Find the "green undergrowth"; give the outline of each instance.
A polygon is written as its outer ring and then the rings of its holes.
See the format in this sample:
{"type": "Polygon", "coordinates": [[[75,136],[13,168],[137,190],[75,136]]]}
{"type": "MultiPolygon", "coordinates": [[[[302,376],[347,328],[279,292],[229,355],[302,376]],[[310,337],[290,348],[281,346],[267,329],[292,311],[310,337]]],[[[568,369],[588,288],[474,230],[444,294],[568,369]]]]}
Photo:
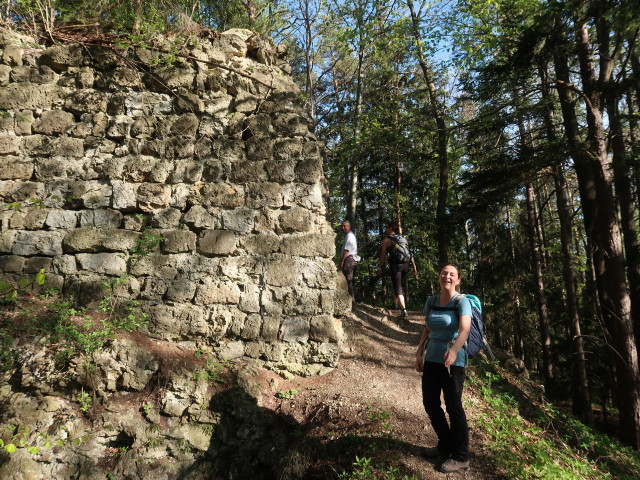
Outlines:
{"type": "Polygon", "coordinates": [[[418,480],[418,476],[403,474],[399,468],[394,466],[384,466],[376,465],[372,457],[360,457],[356,456],[353,465],[352,471],[344,471],[337,476],[341,480],[354,480],[361,479],[372,480],[376,479],[383,480],[418,480]]]}
{"type": "Polygon", "coordinates": [[[138,301],[128,299],[117,313],[114,308],[103,303],[94,311],[75,307],[70,303],[61,299],[55,292],[46,298],[30,295],[24,295],[9,309],[0,309],[0,345],[2,349],[0,356],[0,371],[6,371],[12,368],[18,357],[17,353],[23,343],[36,343],[48,346],[56,361],[57,367],[63,367],[74,357],[85,356],[91,364],[93,354],[102,350],[119,335],[126,332],[133,332],[146,327],[147,315],[140,310],[138,301]]]}
{"type": "Polygon", "coordinates": [[[507,376],[495,365],[478,359],[469,373],[469,384],[483,400],[472,408],[473,423],[487,435],[488,441],[485,446],[497,468],[505,477],[515,480],[537,479],[560,480],[612,479],[629,480],[640,478],[640,455],[611,437],[585,425],[556,408],[552,404],[536,402],[513,383],[507,380],[507,376]]]}
{"type": "MultiPolygon", "coordinates": [[[[55,288],[44,288],[48,273],[42,268],[37,274],[20,280],[17,285],[0,278],[0,371],[8,371],[13,367],[18,357],[19,343],[36,343],[49,346],[58,367],[65,367],[73,357],[85,356],[84,369],[90,373],[95,367],[93,355],[101,351],[119,335],[146,329],[149,317],[141,308],[140,302],[129,295],[128,289],[132,276],[127,272],[118,277],[108,278],[101,283],[103,296],[99,300],[95,308],[79,307],[59,295],[55,288]]],[[[145,257],[157,250],[164,238],[150,231],[144,231],[138,238],[135,246],[123,255],[130,270],[145,257]]],[[[12,208],[19,210],[24,206],[18,204],[12,208]]]]}

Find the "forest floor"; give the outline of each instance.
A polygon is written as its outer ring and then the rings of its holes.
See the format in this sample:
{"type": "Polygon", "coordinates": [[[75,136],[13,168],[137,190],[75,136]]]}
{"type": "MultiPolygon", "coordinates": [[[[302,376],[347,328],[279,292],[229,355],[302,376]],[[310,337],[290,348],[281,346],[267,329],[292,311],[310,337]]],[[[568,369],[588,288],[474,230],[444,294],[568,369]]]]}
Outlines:
{"type": "Polygon", "coordinates": [[[437,440],[423,407],[421,393],[421,376],[414,368],[415,351],[423,317],[417,312],[411,312],[407,319],[398,318],[399,311],[390,311],[356,303],[353,313],[345,323],[347,338],[345,350],[336,369],[327,375],[276,381],[276,395],[263,399],[263,406],[293,419],[300,429],[300,457],[305,464],[306,478],[322,478],[439,479],[443,478],[502,479],[485,448],[484,433],[474,426],[474,416],[482,414],[472,406],[480,401],[469,386],[465,385],[464,399],[470,427],[470,469],[447,475],[437,471],[438,461],[421,457],[421,448],[435,445],[437,440]]]}

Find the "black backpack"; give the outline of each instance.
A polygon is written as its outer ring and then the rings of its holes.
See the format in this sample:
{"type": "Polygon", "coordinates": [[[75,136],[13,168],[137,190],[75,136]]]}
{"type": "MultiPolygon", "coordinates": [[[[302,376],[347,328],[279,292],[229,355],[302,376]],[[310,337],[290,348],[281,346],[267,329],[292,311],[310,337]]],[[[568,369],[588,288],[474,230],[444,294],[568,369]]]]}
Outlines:
{"type": "Polygon", "coordinates": [[[478,354],[484,346],[489,359],[493,360],[494,356],[484,336],[484,327],[482,315],[482,307],[479,298],[474,295],[468,294],[459,294],[456,298],[452,307],[446,307],[436,306],[436,296],[429,297],[426,302],[424,311],[427,317],[431,310],[442,311],[454,311],[457,317],[459,317],[458,310],[458,305],[461,298],[466,297],[470,301],[472,313],[471,318],[471,326],[469,336],[465,345],[468,357],[472,358],[478,354]]]}
{"type": "Polygon", "coordinates": [[[392,263],[397,264],[401,264],[409,262],[413,256],[409,248],[407,239],[403,235],[398,234],[388,237],[392,243],[391,249],[390,256],[392,263]]]}

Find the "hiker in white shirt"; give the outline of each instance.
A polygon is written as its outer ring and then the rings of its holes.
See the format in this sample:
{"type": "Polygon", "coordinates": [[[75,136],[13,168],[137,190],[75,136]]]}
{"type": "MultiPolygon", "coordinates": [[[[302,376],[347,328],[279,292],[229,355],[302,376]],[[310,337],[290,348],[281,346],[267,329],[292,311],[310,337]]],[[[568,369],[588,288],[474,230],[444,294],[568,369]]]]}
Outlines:
{"type": "Polygon", "coordinates": [[[354,302],[356,298],[353,285],[354,276],[357,265],[357,241],[355,235],[351,230],[351,223],[345,220],[342,224],[342,230],[345,234],[345,238],[342,250],[341,261],[340,259],[339,267],[342,271],[347,281],[348,291],[354,302]]]}

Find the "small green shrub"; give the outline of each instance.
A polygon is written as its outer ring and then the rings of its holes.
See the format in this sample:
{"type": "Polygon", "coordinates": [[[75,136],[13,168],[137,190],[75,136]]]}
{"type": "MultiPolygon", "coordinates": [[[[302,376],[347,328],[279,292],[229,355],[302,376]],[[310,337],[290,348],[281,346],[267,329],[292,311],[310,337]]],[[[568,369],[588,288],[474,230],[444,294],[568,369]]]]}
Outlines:
{"type": "Polygon", "coordinates": [[[292,399],[300,392],[295,388],[288,390],[281,390],[274,395],[278,398],[287,399],[292,399]]]}
{"type": "Polygon", "coordinates": [[[78,395],[76,399],[80,405],[80,410],[84,412],[86,412],[92,408],[93,402],[91,395],[87,392],[85,392],[83,388],[80,393],[78,395]]]}
{"type": "Polygon", "coordinates": [[[59,302],[52,307],[58,315],[58,321],[54,327],[54,335],[52,340],[56,346],[55,359],[59,365],[64,365],[71,358],[78,355],[85,355],[90,357],[96,352],[104,349],[107,344],[115,339],[118,334],[125,332],[132,332],[147,325],[147,315],[139,310],[139,304],[135,301],[127,301],[124,317],[116,315],[116,308],[111,306],[111,298],[106,296],[101,303],[100,310],[109,315],[105,318],[98,318],[87,314],[84,308],[79,309],[75,308],[68,302],[59,302]]]}
{"type": "Polygon", "coordinates": [[[353,464],[354,468],[353,472],[349,473],[344,472],[338,477],[341,479],[346,479],[350,480],[359,479],[371,479],[375,478],[374,473],[372,462],[372,458],[366,457],[359,458],[361,457],[356,456],[356,460],[353,464]]]}
{"type": "Polygon", "coordinates": [[[210,381],[214,384],[224,383],[224,379],[222,378],[221,374],[229,363],[226,361],[217,361],[210,358],[204,368],[195,370],[193,376],[193,380],[197,381],[201,379],[205,380],[210,381]]]}
{"type": "Polygon", "coordinates": [[[403,475],[398,468],[393,466],[381,467],[376,466],[372,457],[360,457],[356,455],[356,459],[353,465],[354,469],[350,472],[343,472],[338,475],[338,478],[342,480],[420,480],[416,475],[403,475]]]}
{"type": "Polygon", "coordinates": [[[157,249],[164,239],[162,236],[146,231],[137,239],[135,246],[129,251],[129,267],[133,267],[148,255],[157,250],[157,249]]]}

